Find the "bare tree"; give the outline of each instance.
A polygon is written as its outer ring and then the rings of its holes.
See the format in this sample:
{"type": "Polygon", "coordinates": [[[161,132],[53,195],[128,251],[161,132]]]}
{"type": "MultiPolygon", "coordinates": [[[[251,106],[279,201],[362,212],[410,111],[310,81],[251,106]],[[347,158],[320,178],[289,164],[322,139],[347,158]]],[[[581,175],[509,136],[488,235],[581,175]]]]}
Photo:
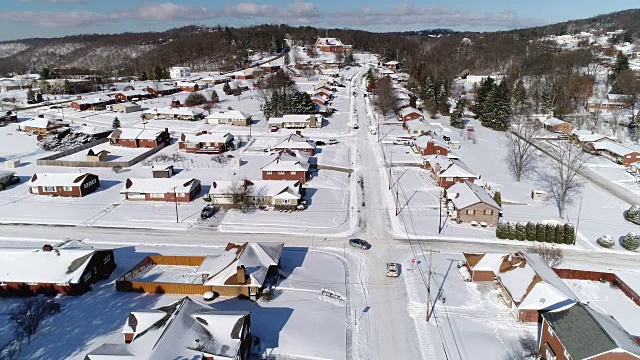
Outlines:
{"type": "Polygon", "coordinates": [[[30,345],[31,336],[35,334],[40,324],[49,312],[49,305],[46,299],[39,297],[33,297],[35,298],[30,298],[24,301],[10,313],[10,319],[15,325],[19,329],[27,336],[28,342],[30,345]]]}
{"type": "Polygon", "coordinates": [[[579,173],[585,169],[585,165],[589,161],[590,157],[587,153],[582,151],[579,147],[575,146],[568,141],[556,142],[553,146],[546,147],[549,157],[549,166],[546,168],[541,168],[538,174],[540,183],[556,203],[559,213],[559,217],[564,218],[566,206],[571,204],[576,195],[580,193],[584,185],[579,178],[579,173]]]}
{"type": "Polygon", "coordinates": [[[376,86],[377,95],[375,103],[378,109],[383,116],[385,121],[389,113],[394,110],[397,105],[398,101],[396,94],[394,90],[391,82],[389,78],[384,77],[378,80],[376,86]]]}
{"type": "Polygon", "coordinates": [[[520,346],[524,352],[525,356],[532,357],[539,355],[539,349],[538,342],[536,338],[533,334],[529,333],[525,333],[520,335],[518,339],[520,346]]]}
{"type": "Polygon", "coordinates": [[[252,191],[253,185],[249,180],[245,179],[243,180],[237,180],[232,183],[229,191],[232,197],[232,207],[240,210],[244,213],[247,213],[251,207],[248,197],[252,195],[252,191]]]}
{"type": "Polygon", "coordinates": [[[341,53],[339,52],[334,54],[334,58],[339,68],[341,68],[344,62],[345,57],[344,53],[341,53]]]}
{"type": "Polygon", "coordinates": [[[502,359],[503,360],[527,360],[523,352],[518,343],[513,343],[507,348],[506,353],[503,354],[502,359]]]}
{"type": "Polygon", "coordinates": [[[301,53],[295,49],[292,49],[291,54],[290,52],[291,57],[291,61],[293,62],[295,68],[297,69],[303,61],[303,58],[301,53]]]}
{"type": "Polygon", "coordinates": [[[506,132],[504,141],[507,147],[507,155],[504,159],[510,171],[515,178],[518,183],[524,175],[524,177],[534,172],[539,159],[539,154],[536,148],[533,144],[538,134],[538,129],[527,120],[527,121],[514,124],[510,131],[506,132]]]}
{"type": "Polygon", "coordinates": [[[623,110],[621,109],[615,108],[610,110],[611,116],[609,121],[609,125],[612,131],[613,136],[617,137],[621,127],[621,120],[622,120],[621,116],[623,112],[623,110]]]}
{"type": "Polygon", "coordinates": [[[539,255],[546,264],[551,268],[555,268],[560,265],[563,261],[563,254],[562,249],[553,245],[549,245],[541,243],[529,246],[527,250],[530,253],[539,255]]]}
{"type": "Polygon", "coordinates": [[[600,127],[603,119],[602,114],[601,106],[602,100],[599,100],[599,104],[591,111],[590,112],[588,117],[589,127],[593,134],[594,133],[600,131],[600,127]]]}
{"type": "Polygon", "coordinates": [[[301,71],[302,73],[302,75],[310,81],[312,77],[316,75],[316,70],[311,67],[306,67],[301,71]]]}

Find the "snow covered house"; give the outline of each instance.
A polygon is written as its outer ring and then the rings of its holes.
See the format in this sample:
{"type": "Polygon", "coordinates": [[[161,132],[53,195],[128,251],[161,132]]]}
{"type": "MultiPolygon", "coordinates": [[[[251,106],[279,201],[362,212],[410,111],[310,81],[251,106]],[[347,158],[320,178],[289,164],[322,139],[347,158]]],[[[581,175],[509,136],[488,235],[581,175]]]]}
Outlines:
{"type": "Polygon", "coordinates": [[[292,129],[301,128],[321,128],[323,125],[323,116],[318,114],[287,114],[280,118],[276,117],[269,118],[268,123],[270,127],[283,128],[294,128],[292,129]]]}
{"type": "Polygon", "coordinates": [[[123,340],[119,343],[105,343],[87,353],[85,360],[143,360],[166,359],[214,360],[248,360],[252,344],[250,313],[239,311],[220,311],[185,296],[174,303],[153,309],[144,309],[131,312],[126,319],[122,332],[123,340]]]}
{"type": "Polygon", "coordinates": [[[125,183],[120,192],[124,199],[133,200],[155,201],[174,202],[190,202],[201,192],[201,182],[197,179],[155,178],[128,178],[125,183]]]}
{"type": "Polygon", "coordinates": [[[117,128],[112,131],[108,138],[111,145],[132,148],[154,148],[163,145],[168,145],[170,142],[170,135],[168,129],[161,130],[129,128],[117,128]]]}
{"type": "Polygon", "coordinates": [[[188,81],[179,81],[175,83],[175,86],[179,88],[181,91],[190,92],[198,92],[196,91],[200,90],[200,86],[197,83],[188,81]]]}
{"type": "Polygon", "coordinates": [[[107,279],[116,267],[113,250],[103,249],[97,250],[90,246],[74,240],[56,246],[46,245],[39,249],[9,248],[0,248],[0,296],[23,296],[39,294],[52,295],[58,294],[73,295],[81,295],[90,290],[91,285],[102,279],[107,279]]]}
{"type": "Polygon", "coordinates": [[[469,223],[473,221],[480,223],[483,222],[491,226],[496,226],[498,222],[500,207],[484,188],[469,181],[465,181],[462,183],[458,183],[453,185],[446,190],[447,200],[453,204],[457,217],[458,221],[469,223]]]}
{"type": "Polygon", "coordinates": [[[321,96],[317,96],[315,95],[311,97],[312,102],[317,105],[325,105],[329,104],[329,102],[328,98],[321,96]]]}
{"type": "Polygon", "coordinates": [[[569,140],[573,143],[579,146],[583,149],[587,149],[587,144],[606,140],[613,141],[619,141],[616,137],[596,133],[586,130],[574,130],[569,137],[569,140]]]}
{"type": "Polygon", "coordinates": [[[35,173],[30,179],[27,184],[29,192],[33,194],[66,197],[83,197],[96,190],[100,185],[98,176],[90,173],[35,173]]]}
{"type": "Polygon", "coordinates": [[[331,99],[333,96],[334,92],[330,90],[328,90],[323,87],[318,89],[317,89],[313,92],[313,96],[326,97],[324,98],[331,99]]]}
{"type": "Polygon", "coordinates": [[[135,112],[142,111],[142,106],[136,103],[130,102],[120,102],[122,103],[118,103],[106,106],[106,110],[107,110],[119,113],[131,113],[135,112]]]}
{"type": "Polygon", "coordinates": [[[418,110],[412,107],[404,107],[406,108],[402,108],[399,112],[399,117],[402,122],[405,123],[411,120],[417,119],[422,120],[424,120],[424,115],[418,110]]]}
{"type": "Polygon", "coordinates": [[[590,112],[600,110],[604,110],[608,111],[613,110],[620,110],[624,109],[628,107],[630,103],[630,99],[629,95],[615,94],[607,94],[606,99],[599,99],[593,98],[588,101],[586,108],[587,112],[590,112]]]}
{"type": "Polygon", "coordinates": [[[300,204],[303,194],[303,189],[300,181],[273,180],[238,180],[234,181],[228,180],[214,181],[210,189],[209,194],[212,204],[224,206],[229,206],[242,203],[257,206],[265,205],[280,208],[293,208],[300,204]]]}
{"type": "Polygon", "coordinates": [[[394,70],[398,70],[400,62],[396,61],[389,61],[383,64],[390,69],[394,70]]]}
{"type": "Polygon", "coordinates": [[[159,85],[155,85],[152,87],[148,87],[144,90],[146,91],[150,94],[157,97],[158,96],[165,96],[174,94],[180,92],[181,90],[177,87],[173,85],[161,84],[157,84],[159,85]]]}
{"type": "Polygon", "coordinates": [[[229,133],[208,133],[206,130],[195,134],[188,134],[182,133],[179,138],[178,143],[178,148],[189,153],[200,153],[217,154],[225,152],[229,150],[233,150],[234,146],[233,144],[234,136],[229,133]]]}
{"type": "Polygon", "coordinates": [[[353,51],[352,45],[347,45],[343,44],[341,40],[337,38],[318,38],[314,46],[321,52],[334,53],[348,53],[353,51]]]}
{"type": "Polygon", "coordinates": [[[511,254],[502,255],[479,253],[464,253],[467,268],[475,281],[495,281],[501,291],[501,298],[520,322],[539,322],[540,315],[548,311],[560,309],[578,302],[577,297],[556,273],[542,259],[539,255],[519,252],[511,254]]]}
{"type": "Polygon", "coordinates": [[[575,127],[573,124],[564,121],[556,118],[549,115],[545,117],[537,118],[538,125],[542,127],[548,131],[555,132],[560,132],[569,135],[574,131],[575,127]]]}
{"type": "Polygon", "coordinates": [[[250,115],[249,115],[237,110],[230,110],[228,111],[221,111],[215,112],[207,116],[205,119],[209,124],[228,124],[238,126],[249,126],[252,120],[250,115]]]}
{"type": "Polygon", "coordinates": [[[107,96],[97,95],[99,96],[94,96],[76,100],[70,103],[70,107],[74,109],[82,111],[89,110],[103,110],[107,108],[105,106],[116,103],[115,99],[107,96]]]}
{"type": "Polygon", "coordinates": [[[314,155],[316,150],[316,146],[314,142],[306,137],[301,135],[300,131],[298,131],[294,134],[291,134],[285,139],[281,141],[274,146],[274,150],[279,152],[284,151],[305,152],[312,156],[314,155]]]}
{"type": "Polygon", "coordinates": [[[141,90],[128,90],[124,91],[116,92],[113,96],[117,102],[129,102],[136,101],[144,99],[148,99],[152,97],[151,93],[141,90]]]}
{"type": "Polygon", "coordinates": [[[640,161],[640,148],[633,145],[627,144],[624,145],[619,143],[608,140],[604,140],[596,142],[591,142],[586,144],[586,149],[593,153],[607,158],[614,162],[620,163],[626,166],[629,166],[634,163],[640,161]]]}
{"type": "Polygon", "coordinates": [[[143,115],[144,119],[149,120],[153,119],[170,120],[188,120],[192,121],[202,119],[204,118],[204,112],[202,109],[195,107],[167,107],[163,108],[158,108],[150,109],[143,111],[143,115]]]}
{"type": "Polygon", "coordinates": [[[465,163],[457,159],[451,159],[447,156],[443,155],[431,155],[424,157],[425,168],[432,171],[433,177],[438,185],[446,189],[457,183],[462,183],[465,181],[473,182],[480,177],[472,172],[465,163]]]}
{"type": "Polygon", "coordinates": [[[541,358],[545,360],[594,359],[600,360],[640,359],[640,347],[634,338],[611,316],[591,308],[588,304],[576,303],[568,307],[542,313],[542,322],[539,345],[541,358]]]}
{"type": "Polygon", "coordinates": [[[422,156],[437,155],[448,155],[449,149],[447,145],[443,142],[429,135],[422,135],[417,137],[414,141],[415,148],[419,151],[422,156]]]}
{"type": "Polygon", "coordinates": [[[169,70],[169,74],[171,79],[182,79],[187,78],[191,76],[191,68],[187,67],[174,66],[176,67],[171,67],[169,70]]]}
{"type": "Polygon", "coordinates": [[[34,133],[44,135],[57,130],[62,127],[68,127],[68,124],[58,121],[51,119],[41,118],[37,117],[17,124],[18,129],[25,132],[34,133]]]}
{"type": "Polygon", "coordinates": [[[263,180],[282,180],[299,181],[302,183],[306,183],[309,177],[309,169],[310,165],[308,161],[308,153],[304,152],[298,152],[294,153],[290,152],[281,151],[272,155],[270,159],[271,159],[261,170],[263,180]]]}

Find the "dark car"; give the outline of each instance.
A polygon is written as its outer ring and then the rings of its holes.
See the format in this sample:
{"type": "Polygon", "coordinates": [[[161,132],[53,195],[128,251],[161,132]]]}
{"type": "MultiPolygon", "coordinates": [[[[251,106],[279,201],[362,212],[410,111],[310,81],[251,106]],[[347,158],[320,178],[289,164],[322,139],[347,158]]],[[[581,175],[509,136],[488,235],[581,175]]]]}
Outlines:
{"type": "Polygon", "coordinates": [[[201,219],[206,219],[212,217],[215,212],[215,207],[210,205],[207,205],[202,209],[201,214],[201,219]]]}
{"type": "Polygon", "coordinates": [[[316,141],[315,144],[317,146],[323,146],[327,144],[323,141],[316,141]]]}
{"type": "Polygon", "coordinates": [[[448,141],[449,141],[452,139],[448,136],[444,135],[442,136],[443,140],[448,141]]]}
{"type": "Polygon", "coordinates": [[[349,244],[351,247],[360,248],[364,250],[367,250],[371,248],[371,244],[364,240],[356,238],[354,238],[349,240],[349,244]]]}

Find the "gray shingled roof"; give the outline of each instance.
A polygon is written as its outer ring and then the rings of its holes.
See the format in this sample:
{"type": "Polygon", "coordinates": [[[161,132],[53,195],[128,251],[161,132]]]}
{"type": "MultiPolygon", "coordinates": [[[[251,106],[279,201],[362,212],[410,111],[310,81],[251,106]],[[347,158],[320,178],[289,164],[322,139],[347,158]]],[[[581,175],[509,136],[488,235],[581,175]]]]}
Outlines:
{"type": "Polygon", "coordinates": [[[608,315],[602,314],[581,303],[576,304],[564,310],[544,313],[542,317],[548,322],[573,359],[584,359],[620,348],[640,357],[640,347],[631,336],[621,326],[615,319],[608,315]]]}

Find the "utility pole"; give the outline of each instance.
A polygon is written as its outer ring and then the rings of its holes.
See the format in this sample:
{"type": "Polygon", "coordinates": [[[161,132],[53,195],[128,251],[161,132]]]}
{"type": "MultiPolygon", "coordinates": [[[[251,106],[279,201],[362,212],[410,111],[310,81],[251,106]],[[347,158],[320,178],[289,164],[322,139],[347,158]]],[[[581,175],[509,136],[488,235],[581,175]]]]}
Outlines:
{"type": "Polygon", "coordinates": [[[439,226],[438,233],[441,234],[442,226],[442,189],[440,192],[439,200],[438,198],[439,204],[439,226]]]}
{"type": "Polygon", "coordinates": [[[429,255],[428,274],[427,295],[428,296],[426,321],[429,322],[430,318],[430,314],[432,310],[431,305],[431,279],[433,270],[432,269],[432,256],[433,252],[435,252],[439,253],[441,251],[435,251],[431,249],[429,249],[429,255]]]}
{"type": "Polygon", "coordinates": [[[580,218],[582,203],[583,198],[581,196],[580,201],[578,216],[575,231],[573,242],[573,244],[574,246],[577,240],[578,229],[579,227],[580,218]]]}
{"type": "Polygon", "coordinates": [[[178,205],[177,198],[176,187],[173,188],[174,192],[174,199],[175,207],[176,219],[176,223],[179,223],[178,205]]]}
{"type": "Polygon", "coordinates": [[[399,196],[398,189],[399,185],[396,185],[396,202],[395,200],[396,206],[396,216],[398,216],[399,212],[399,196]]]}

